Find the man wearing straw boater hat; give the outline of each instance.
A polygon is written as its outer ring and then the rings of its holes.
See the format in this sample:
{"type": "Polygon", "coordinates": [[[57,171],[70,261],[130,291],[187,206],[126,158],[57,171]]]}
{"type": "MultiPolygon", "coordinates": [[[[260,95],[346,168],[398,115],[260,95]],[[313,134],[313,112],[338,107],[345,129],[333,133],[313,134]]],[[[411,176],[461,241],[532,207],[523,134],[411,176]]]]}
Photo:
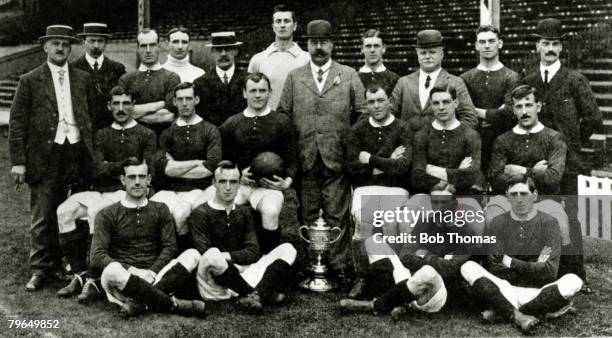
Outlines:
{"type": "MultiPolygon", "coordinates": [[[[589,169],[583,166],[584,161],[580,158],[580,151],[583,143],[587,143],[592,134],[603,131],[602,116],[590,87],[587,79],[581,74],[562,65],[559,58],[563,48],[563,40],[566,35],[562,31],[562,23],[559,19],[549,18],[538,22],[534,36],[537,40],[536,47],[540,60],[538,69],[524,78],[521,82],[536,88],[541,97],[542,107],[538,117],[543,124],[564,134],[568,147],[568,152],[565,172],[561,180],[561,194],[565,202],[566,211],[569,217],[571,245],[563,246],[559,272],[559,276],[569,272],[577,274],[582,280],[586,282],[586,274],[583,264],[583,252],[581,227],[577,217],[577,202],[576,197],[567,197],[577,195],[577,174],[589,174],[589,169]]],[[[584,282],[583,291],[590,293],[589,283],[584,282]]]]}
{"type": "MultiPolygon", "coordinates": [[[[332,25],[326,20],[312,20],[307,26],[308,50],[312,59],[309,63],[290,72],[285,83],[278,110],[287,114],[293,122],[298,133],[298,156],[302,171],[301,180],[301,198],[304,224],[311,224],[319,217],[319,210],[323,209],[324,217],[329,225],[345,227],[348,223],[350,199],[350,184],[342,169],[347,157],[346,152],[346,137],[351,124],[355,122],[365,110],[364,88],[356,70],[331,60],[333,45],[332,25]]],[[[338,272],[345,268],[352,232],[344,231],[341,240],[332,246],[330,251],[331,267],[338,272]]]]}
{"type": "Polygon", "coordinates": [[[222,125],[230,116],[240,113],[246,108],[246,101],[243,95],[244,79],[247,73],[235,67],[235,59],[239,51],[238,47],[243,43],[238,41],[234,32],[216,32],[211,34],[211,42],[205,46],[212,48],[212,54],[215,61],[215,67],[205,74],[194,81],[194,86],[196,91],[196,95],[200,97],[201,103],[197,106],[196,111],[199,116],[218,127],[222,125]]]}
{"type": "Polygon", "coordinates": [[[474,107],[466,86],[460,78],[449,73],[441,67],[444,54],[444,43],[442,34],[438,30],[428,29],[417,33],[415,47],[419,65],[419,70],[400,78],[397,83],[392,93],[392,113],[396,116],[411,122],[414,128],[418,130],[428,125],[434,120],[434,116],[429,94],[432,88],[438,86],[445,87],[449,86],[454,88],[457,94],[458,106],[456,110],[457,119],[470,127],[474,128],[478,122],[474,107]]]}
{"type": "Polygon", "coordinates": [[[111,36],[105,23],[92,23],[83,23],[83,32],[77,35],[83,38],[85,52],[82,57],[73,63],[74,66],[91,74],[96,94],[95,99],[94,111],[90,112],[92,120],[92,129],[95,131],[108,126],[113,122],[112,116],[107,109],[107,99],[111,89],[116,85],[119,79],[126,71],[124,65],[111,59],[104,55],[106,45],[111,36]]]}
{"type": "Polygon", "coordinates": [[[28,183],[30,188],[31,222],[30,228],[31,244],[29,262],[33,275],[26,285],[26,291],[35,291],[41,288],[48,278],[61,276],[62,267],[61,254],[58,244],[58,229],[55,211],[60,203],[65,200],[70,190],[75,191],[79,184],[85,183],[87,175],[86,165],[92,162],[92,137],[91,122],[88,111],[92,111],[94,90],[89,74],[69,65],[67,60],[71,50],[71,44],[78,42],[71,27],[63,25],[52,25],[47,27],[46,34],[39,39],[47,56],[46,62],[21,77],[10,113],[10,128],[9,143],[11,163],[11,176],[18,189],[22,183],[28,183]]]}

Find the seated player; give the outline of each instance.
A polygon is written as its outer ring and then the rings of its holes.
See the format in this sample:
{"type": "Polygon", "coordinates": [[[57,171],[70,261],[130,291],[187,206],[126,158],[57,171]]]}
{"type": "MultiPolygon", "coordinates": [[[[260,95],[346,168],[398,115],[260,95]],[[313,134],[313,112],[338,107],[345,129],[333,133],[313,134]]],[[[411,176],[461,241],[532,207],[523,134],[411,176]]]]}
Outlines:
{"type": "MultiPolygon", "coordinates": [[[[271,110],[267,105],[270,92],[270,86],[268,78],[263,73],[253,73],[246,76],[243,94],[247,102],[247,108],[240,114],[233,115],[226,120],[220,128],[224,152],[224,158],[237,164],[242,173],[242,180],[235,203],[240,205],[248,202],[251,206],[261,214],[261,225],[259,240],[260,248],[264,254],[279,245],[280,238],[279,217],[284,201],[283,192],[291,187],[297,171],[297,156],[294,126],[286,115],[271,110]],[[284,174],[270,177],[255,177],[251,172],[251,164],[256,157],[265,152],[272,152],[280,156],[285,165],[284,174]]],[[[214,186],[210,186],[200,201],[210,199],[215,193],[214,186]]]]}
{"type": "Polygon", "coordinates": [[[72,281],[65,287],[59,290],[57,294],[61,297],[69,297],[81,292],[78,297],[79,303],[94,299],[100,292],[100,287],[94,278],[93,271],[87,272],[87,258],[94,229],[95,217],[101,209],[119,201],[124,197],[125,192],[119,178],[123,171],[122,163],[129,158],[147,159],[152,160],[156,154],[157,145],[154,132],[136,122],[132,117],[134,100],[131,93],[127,92],[124,88],[117,86],[112,89],[109,96],[107,106],[112,115],[114,121],[111,125],[96,132],[94,138],[95,164],[93,190],[79,193],[72,195],[58,207],[57,214],[60,246],[74,274],[72,281]],[[89,225],[89,229],[77,227],[76,221],[83,218],[87,218],[89,225]]]}
{"type": "Polygon", "coordinates": [[[211,185],[212,172],[220,160],[222,155],[220,134],[216,127],[195,114],[195,107],[199,102],[199,97],[195,96],[193,84],[184,81],[176,87],[173,101],[178,110],[178,118],[171,126],[162,133],[160,140],[160,148],[164,153],[158,164],[160,168],[160,190],[150,199],[153,201],[162,202],[167,205],[175,220],[180,247],[184,245],[182,241],[187,234],[188,229],[185,225],[186,219],[195,207],[198,199],[205,189],[211,185]]]}
{"type": "Polygon", "coordinates": [[[167,207],[162,203],[147,200],[146,194],[151,178],[146,161],[128,160],[124,165],[124,174],[120,177],[127,193],[120,201],[102,210],[97,216],[91,258],[92,267],[101,271],[101,283],[109,301],[119,305],[123,314],[127,316],[134,316],[145,310],[164,312],[174,312],[186,315],[203,315],[205,305],[201,300],[187,301],[170,296],[177,288],[185,284],[191,276],[190,272],[197,267],[199,255],[194,249],[185,251],[177,259],[171,259],[177,252],[175,231],[173,219],[167,207]]]}
{"type": "Polygon", "coordinates": [[[483,319],[490,321],[502,320],[512,321],[524,332],[529,332],[538,322],[538,317],[557,317],[569,311],[574,311],[571,298],[581,289],[583,282],[576,274],[566,274],[557,280],[557,273],[561,249],[561,233],[555,218],[533,207],[538,195],[533,179],[524,175],[510,178],[508,184],[507,195],[511,205],[510,211],[496,217],[487,228],[487,233],[496,237],[496,243],[489,246],[488,269],[472,261],[466,262],[461,268],[461,274],[471,287],[472,294],[484,305],[483,319]]]}
{"type": "Polygon", "coordinates": [[[372,224],[367,220],[361,220],[362,204],[372,208],[374,203],[389,210],[407,203],[409,194],[406,182],[407,175],[409,175],[412,150],[412,132],[406,122],[396,118],[390,112],[390,103],[384,88],[379,83],[372,83],[366,88],[365,97],[370,118],[358,121],[351,129],[351,140],[348,144],[351,161],[347,165],[354,190],[353,194],[351,212],[355,225],[355,232],[352,239],[352,252],[355,269],[358,277],[354,287],[349,293],[349,297],[353,298],[360,294],[363,287],[363,278],[361,278],[362,262],[362,242],[372,234],[372,224]]]}
{"type": "Polygon", "coordinates": [[[444,186],[448,183],[452,184],[458,195],[471,192],[471,188],[476,182],[480,174],[480,154],[481,142],[478,133],[462,122],[458,121],[455,114],[458,104],[456,90],[450,86],[441,87],[437,86],[430,91],[430,99],[435,119],[431,124],[427,125],[417,132],[414,140],[413,167],[411,179],[416,192],[429,193],[435,185],[444,186]]]}
{"type": "Polygon", "coordinates": [[[239,296],[238,305],[246,311],[256,313],[261,311],[266,302],[278,299],[278,292],[283,289],[291,275],[292,267],[296,257],[296,250],[291,244],[283,243],[262,256],[260,252],[250,208],[246,206],[236,205],[235,200],[239,190],[241,173],[236,165],[229,161],[220,161],[214,176],[215,196],[194,210],[187,221],[192,237],[194,248],[203,254],[199,261],[197,275],[198,291],[204,300],[221,300],[239,296]]]}

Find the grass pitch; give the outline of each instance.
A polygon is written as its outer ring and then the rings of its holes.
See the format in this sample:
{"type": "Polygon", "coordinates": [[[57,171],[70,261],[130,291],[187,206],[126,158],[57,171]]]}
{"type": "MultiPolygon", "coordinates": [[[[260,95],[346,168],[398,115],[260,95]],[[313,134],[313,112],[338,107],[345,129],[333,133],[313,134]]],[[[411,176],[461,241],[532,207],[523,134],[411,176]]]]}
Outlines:
{"type": "MultiPolygon", "coordinates": [[[[0,272],[0,336],[47,337],[77,337],[84,336],[107,337],[149,337],[153,336],[170,337],[253,336],[424,336],[517,336],[521,333],[509,324],[488,325],[480,323],[479,314],[466,298],[459,300],[451,299],[443,311],[435,314],[412,312],[401,321],[393,322],[390,317],[379,317],[368,315],[341,315],[336,305],[347,291],[340,290],[324,294],[317,294],[297,291],[284,306],[267,308],[262,315],[253,316],[241,313],[232,301],[216,303],[207,302],[208,315],[204,320],[164,314],[149,314],[126,320],[121,317],[114,306],[104,301],[88,305],[80,305],[73,299],[59,299],[54,294],[62,285],[58,283],[49,285],[39,292],[31,293],[25,291],[24,286],[29,277],[28,259],[29,193],[26,188],[15,192],[9,178],[10,163],[8,155],[8,141],[0,137],[0,216],[0,272]],[[25,329],[9,328],[10,320],[58,320],[58,329],[25,329]]],[[[612,336],[612,260],[609,254],[605,256],[591,256],[587,258],[587,270],[594,293],[588,296],[580,295],[575,299],[578,314],[543,322],[533,333],[539,336],[612,336]]],[[[586,241],[587,251],[609,252],[610,242],[586,241]]]]}

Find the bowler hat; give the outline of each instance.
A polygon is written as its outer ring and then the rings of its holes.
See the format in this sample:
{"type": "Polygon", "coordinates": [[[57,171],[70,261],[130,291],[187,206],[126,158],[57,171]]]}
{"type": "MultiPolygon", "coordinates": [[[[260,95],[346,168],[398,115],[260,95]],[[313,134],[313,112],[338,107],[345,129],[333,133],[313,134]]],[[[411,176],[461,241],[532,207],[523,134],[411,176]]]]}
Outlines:
{"type": "Polygon", "coordinates": [[[107,24],[103,23],[96,23],[93,22],[89,23],[84,23],[83,26],[83,32],[76,35],[81,37],[90,36],[100,36],[110,38],[112,35],[108,32],[108,28],[107,24]]]}
{"type": "Polygon", "coordinates": [[[562,25],[560,20],[553,18],[548,18],[539,21],[536,28],[536,33],[531,35],[540,39],[547,39],[554,40],[561,39],[567,35],[562,33],[562,25]]]}
{"type": "Polygon", "coordinates": [[[418,31],[416,38],[416,45],[413,47],[420,48],[430,48],[444,46],[442,34],[437,30],[431,29],[426,30],[418,31]]]}
{"type": "Polygon", "coordinates": [[[303,36],[304,38],[323,39],[328,39],[333,37],[331,23],[325,20],[313,20],[308,23],[307,28],[307,34],[303,36]]]}
{"type": "Polygon", "coordinates": [[[74,36],[74,32],[72,27],[65,25],[51,25],[46,28],[46,34],[38,39],[40,43],[44,42],[49,39],[56,38],[67,39],[72,43],[76,43],[80,41],[79,39],[74,36]]]}
{"type": "Polygon", "coordinates": [[[216,32],[211,34],[211,43],[206,44],[207,47],[226,47],[239,46],[243,44],[243,43],[239,41],[238,42],[234,31],[229,31],[227,32],[216,32]]]}

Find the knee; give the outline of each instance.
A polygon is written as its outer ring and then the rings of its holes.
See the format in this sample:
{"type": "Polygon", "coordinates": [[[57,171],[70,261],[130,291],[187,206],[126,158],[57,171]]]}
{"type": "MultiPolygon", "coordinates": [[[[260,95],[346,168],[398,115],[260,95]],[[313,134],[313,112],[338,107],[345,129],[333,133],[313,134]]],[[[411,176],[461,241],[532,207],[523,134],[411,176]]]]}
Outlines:
{"type": "Polygon", "coordinates": [[[200,266],[207,267],[212,267],[216,269],[223,269],[227,268],[227,262],[220,252],[217,248],[211,248],[206,251],[201,257],[199,261],[200,266]]]}
{"type": "Polygon", "coordinates": [[[76,214],[80,206],[77,202],[68,200],[59,205],[56,212],[57,214],[58,226],[60,232],[66,232],[71,230],[68,226],[73,223],[76,218],[76,214]]]}
{"type": "Polygon", "coordinates": [[[175,218],[178,219],[182,220],[186,220],[189,215],[191,214],[192,210],[191,204],[187,202],[180,202],[176,204],[174,212],[175,214],[175,218]]]}
{"type": "Polygon", "coordinates": [[[467,261],[461,266],[460,271],[461,274],[464,279],[471,285],[476,280],[481,277],[482,277],[483,273],[482,272],[483,268],[477,263],[472,261],[467,261]]]}
{"type": "Polygon", "coordinates": [[[418,280],[425,282],[434,282],[439,279],[441,279],[440,275],[439,274],[432,266],[428,265],[423,265],[419,270],[415,272],[414,277],[417,277],[418,280]]]}
{"type": "Polygon", "coordinates": [[[180,254],[177,259],[181,265],[182,264],[188,271],[193,271],[198,265],[201,256],[197,250],[193,249],[189,249],[180,254]]]}
{"type": "Polygon", "coordinates": [[[289,243],[283,243],[276,248],[279,252],[280,259],[284,260],[285,261],[290,265],[292,265],[295,261],[297,255],[297,251],[294,247],[294,246],[289,243]]]}
{"type": "Polygon", "coordinates": [[[569,273],[564,275],[559,279],[557,284],[560,294],[565,298],[571,297],[580,291],[582,287],[583,283],[582,279],[573,273],[569,273]]]}
{"type": "Polygon", "coordinates": [[[101,281],[106,285],[112,285],[123,284],[125,277],[124,276],[127,272],[121,264],[117,262],[112,262],[104,269],[101,275],[101,281]]]}
{"type": "MultiPolygon", "coordinates": [[[[273,219],[278,220],[279,215],[280,215],[283,204],[283,199],[278,197],[277,195],[270,195],[265,196],[260,202],[257,207],[257,209],[261,214],[264,219],[268,218],[269,219],[273,219]]],[[[263,222],[265,228],[267,222],[263,222]]],[[[276,228],[278,227],[278,224],[275,224],[276,228]]],[[[274,229],[267,229],[270,230],[276,230],[274,229]]]]}

